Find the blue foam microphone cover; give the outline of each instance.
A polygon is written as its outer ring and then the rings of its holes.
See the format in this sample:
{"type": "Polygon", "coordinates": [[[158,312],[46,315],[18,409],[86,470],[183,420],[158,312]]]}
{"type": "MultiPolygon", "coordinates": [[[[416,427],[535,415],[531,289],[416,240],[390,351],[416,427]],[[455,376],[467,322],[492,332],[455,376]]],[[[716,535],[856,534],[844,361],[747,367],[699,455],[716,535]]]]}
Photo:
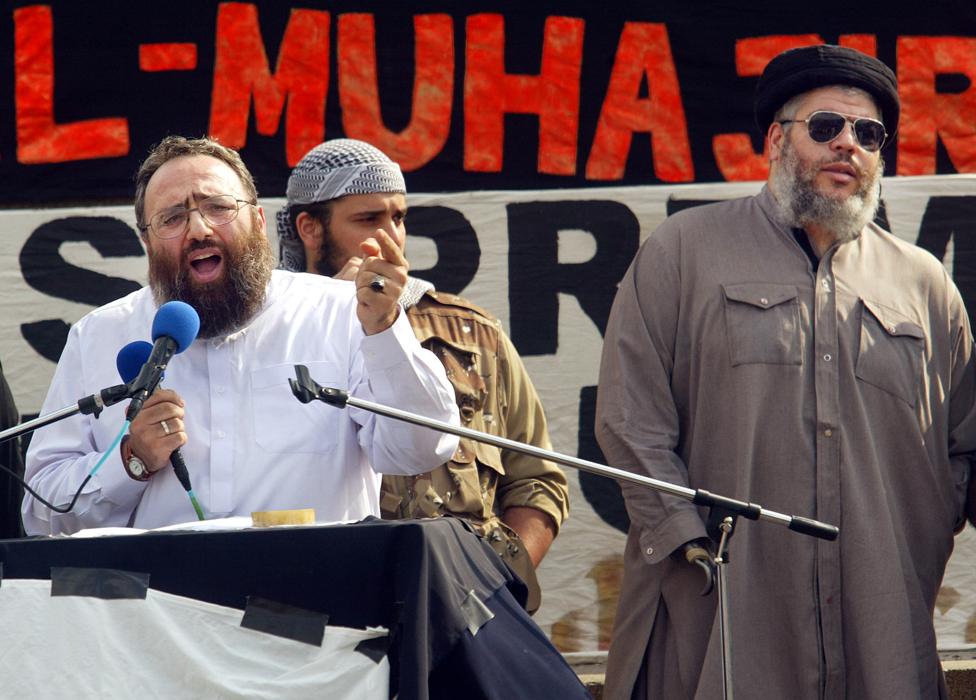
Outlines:
{"type": "Polygon", "coordinates": [[[171,337],[177,344],[176,353],[182,352],[190,346],[199,332],[200,322],[198,314],[192,306],[180,301],[171,301],[162,305],[155,315],[152,326],[152,339],[155,341],[161,337],[171,337]]]}
{"type": "Polygon", "coordinates": [[[143,366],[148,360],[152,352],[153,347],[152,344],[146,341],[133,341],[122,348],[119,352],[116,359],[116,365],[120,376],[125,383],[131,382],[139,373],[143,366]]]}

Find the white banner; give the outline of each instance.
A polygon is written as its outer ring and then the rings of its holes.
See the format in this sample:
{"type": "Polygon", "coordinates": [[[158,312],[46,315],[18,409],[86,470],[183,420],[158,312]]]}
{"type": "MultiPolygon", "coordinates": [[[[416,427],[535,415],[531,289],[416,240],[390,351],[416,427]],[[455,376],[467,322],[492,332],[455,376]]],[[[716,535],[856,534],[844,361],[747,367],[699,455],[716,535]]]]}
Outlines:
{"type": "MultiPolygon", "coordinates": [[[[409,195],[408,252],[413,272],[445,290],[462,294],[500,317],[519,349],[546,407],[555,450],[600,461],[592,439],[592,404],[597,380],[603,329],[617,283],[643,239],[672,211],[694,203],[755,193],[762,183],[724,183],[695,185],[566,190],[505,191],[409,195]]],[[[135,232],[132,208],[116,207],[0,211],[0,226],[6,243],[0,251],[0,357],[21,413],[38,412],[68,325],[88,311],[146,282],[146,259],[135,232]]],[[[573,472],[571,476],[571,515],[539,571],[545,600],[535,619],[563,652],[607,649],[621,572],[625,522],[616,485],[573,472]]],[[[976,230],[976,175],[884,179],[883,184],[884,216],[895,235],[935,252],[955,278],[971,310],[976,308],[976,230]]],[[[976,641],[976,602],[976,541],[971,530],[959,538],[936,614],[940,645],[948,649],[976,641]]],[[[283,201],[261,200],[270,223],[283,201]]]]}
{"type": "Polygon", "coordinates": [[[355,650],[359,643],[387,635],[386,630],[359,630],[326,625],[321,644],[302,642],[243,627],[242,611],[149,589],[145,599],[106,599],[77,595],[52,595],[52,582],[46,580],[5,579],[0,593],[0,653],[5,671],[2,696],[9,698],[111,698],[274,699],[325,697],[341,700],[388,700],[389,662],[385,656],[376,661],[355,650]]]}

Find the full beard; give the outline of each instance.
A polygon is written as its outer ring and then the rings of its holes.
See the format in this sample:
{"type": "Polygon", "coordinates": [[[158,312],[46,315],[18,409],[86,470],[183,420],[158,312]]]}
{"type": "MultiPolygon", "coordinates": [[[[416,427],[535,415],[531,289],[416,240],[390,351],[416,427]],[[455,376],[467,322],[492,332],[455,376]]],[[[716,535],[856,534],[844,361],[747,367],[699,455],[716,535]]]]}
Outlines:
{"type": "Polygon", "coordinates": [[[784,141],[780,165],[773,173],[770,179],[770,187],[775,197],[780,218],[788,226],[802,228],[814,224],[832,232],[838,242],[844,243],[854,239],[867,224],[873,220],[878,210],[880,198],[880,179],[885,166],[881,158],[873,171],[859,171],[859,187],[846,198],[836,198],[817,190],[815,180],[819,171],[824,165],[834,162],[847,162],[856,168],[851,161],[849,155],[840,154],[835,158],[826,158],[810,164],[801,163],[791,142],[787,137],[784,141]]]}
{"type": "Polygon", "coordinates": [[[151,257],[149,271],[149,283],[155,300],[158,305],[174,300],[182,301],[192,306],[200,316],[200,329],[198,337],[206,339],[228,334],[243,327],[262,307],[274,265],[267,239],[253,226],[251,232],[236,248],[227,247],[217,238],[207,241],[194,241],[178,260],[156,256],[151,257]],[[194,250],[215,246],[220,248],[223,259],[224,273],[219,280],[196,286],[190,277],[188,257],[194,250]]]}
{"type": "Polygon", "coordinates": [[[314,269],[318,274],[329,277],[335,276],[347,262],[348,258],[343,259],[341,254],[334,242],[330,231],[328,225],[324,225],[318,253],[318,257],[314,265],[314,269]]]}

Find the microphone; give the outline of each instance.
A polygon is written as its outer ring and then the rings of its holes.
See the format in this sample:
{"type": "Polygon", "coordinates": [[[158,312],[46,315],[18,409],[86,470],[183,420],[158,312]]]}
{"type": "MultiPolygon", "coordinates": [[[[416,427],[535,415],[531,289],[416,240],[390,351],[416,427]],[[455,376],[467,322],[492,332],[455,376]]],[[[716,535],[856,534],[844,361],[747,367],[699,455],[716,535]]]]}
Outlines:
{"type": "Polygon", "coordinates": [[[196,337],[199,330],[200,321],[197,312],[188,304],[178,301],[170,301],[160,307],[154,318],[152,326],[152,337],[154,342],[150,355],[139,371],[136,377],[129,382],[130,387],[135,393],[126,412],[126,419],[131,422],[141,410],[143,404],[156,389],[172,356],[187,349],[196,337]]]}
{"type": "MultiPolygon", "coordinates": [[[[130,383],[139,373],[141,369],[149,360],[154,349],[153,345],[145,341],[133,341],[122,348],[117,355],[116,364],[120,376],[126,384],[130,383]]],[[[172,452],[170,460],[178,479],[185,490],[189,493],[192,488],[187,468],[179,448],[172,452]]]]}
{"type": "Polygon", "coordinates": [[[122,348],[119,352],[116,359],[116,367],[121,378],[124,383],[129,384],[138,375],[144,364],[148,361],[153,349],[153,345],[146,341],[133,341],[122,348]]]}

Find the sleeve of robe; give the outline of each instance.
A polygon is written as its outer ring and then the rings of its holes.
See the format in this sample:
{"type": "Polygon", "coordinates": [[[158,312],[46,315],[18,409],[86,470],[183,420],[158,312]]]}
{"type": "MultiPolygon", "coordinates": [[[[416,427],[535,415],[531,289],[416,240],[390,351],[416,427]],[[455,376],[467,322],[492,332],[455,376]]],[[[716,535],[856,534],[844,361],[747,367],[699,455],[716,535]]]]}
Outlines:
{"type": "MultiPolygon", "coordinates": [[[[676,330],[681,312],[680,241],[671,222],[665,222],[643,245],[618,288],[605,335],[599,382],[595,431],[600,445],[611,466],[684,486],[689,486],[687,467],[676,452],[680,439],[679,414],[671,389],[676,330]]],[[[705,535],[705,526],[691,501],[623,481],[621,485],[632,527],[639,527],[644,558],[651,564],[660,561],[685,542],[705,535]]]]}

